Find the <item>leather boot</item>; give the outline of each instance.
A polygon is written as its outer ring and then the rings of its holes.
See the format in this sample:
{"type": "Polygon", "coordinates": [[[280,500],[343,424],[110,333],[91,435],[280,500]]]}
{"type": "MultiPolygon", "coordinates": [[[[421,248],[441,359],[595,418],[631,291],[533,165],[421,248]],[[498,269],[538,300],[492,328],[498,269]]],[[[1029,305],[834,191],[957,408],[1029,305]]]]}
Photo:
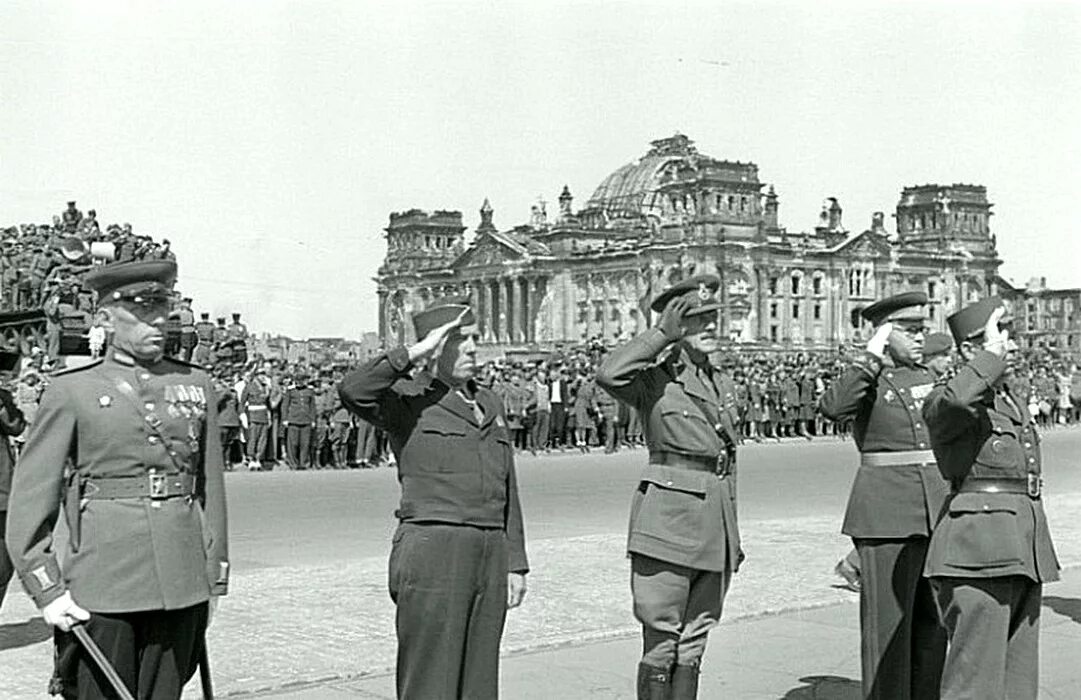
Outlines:
{"type": "Polygon", "coordinates": [[[638,665],[637,688],[637,700],[671,700],[671,685],[672,677],[669,669],[656,667],[642,663],[638,665]]]}
{"type": "Polygon", "coordinates": [[[672,685],[671,700],[696,700],[698,695],[699,673],[699,667],[696,665],[680,665],[678,664],[674,666],[671,681],[672,685]]]}

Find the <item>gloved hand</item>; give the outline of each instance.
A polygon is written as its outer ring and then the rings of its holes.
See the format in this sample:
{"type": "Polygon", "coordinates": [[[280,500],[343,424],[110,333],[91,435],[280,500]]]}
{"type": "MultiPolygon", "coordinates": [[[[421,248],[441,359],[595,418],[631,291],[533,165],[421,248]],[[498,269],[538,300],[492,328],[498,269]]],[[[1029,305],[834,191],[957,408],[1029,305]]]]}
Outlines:
{"type": "Polygon", "coordinates": [[[681,323],[684,316],[690,307],[689,302],[684,297],[676,297],[668,302],[658,321],[657,327],[661,330],[669,342],[674,342],[681,339],[685,333],[681,323]]]}
{"type": "Polygon", "coordinates": [[[69,632],[74,625],[90,619],[90,613],[76,604],[68,591],[42,609],[42,615],[46,623],[60,629],[65,632],[69,632]]]}
{"type": "Polygon", "coordinates": [[[892,323],[886,322],[877,329],[867,344],[866,349],[868,352],[880,358],[884,357],[885,348],[887,344],[889,335],[892,331],[892,323]]]}

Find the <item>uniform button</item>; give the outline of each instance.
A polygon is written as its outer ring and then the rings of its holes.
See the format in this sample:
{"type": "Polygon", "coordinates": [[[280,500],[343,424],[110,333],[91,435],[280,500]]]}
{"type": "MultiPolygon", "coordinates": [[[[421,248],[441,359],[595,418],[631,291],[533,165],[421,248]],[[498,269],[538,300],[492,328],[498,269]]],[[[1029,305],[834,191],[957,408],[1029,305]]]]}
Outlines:
{"type": "Polygon", "coordinates": [[[153,411],[155,408],[155,404],[151,402],[147,402],[144,404],[144,408],[148,411],[153,411]]]}
{"type": "Polygon", "coordinates": [[[1029,463],[1035,463],[1036,461],[1034,457],[1030,457],[1029,459],[1029,463]]]}
{"type": "Polygon", "coordinates": [[[666,484],[668,486],[672,486],[673,484],[673,482],[671,481],[667,481],[666,484]]]}
{"type": "Polygon", "coordinates": [[[911,404],[907,406],[909,410],[913,410],[915,409],[915,405],[914,404],[911,404]]]}
{"type": "Polygon", "coordinates": [[[1025,448],[1029,448],[1031,447],[1031,443],[1029,442],[1025,442],[1024,445],[1025,448]]]}
{"type": "Polygon", "coordinates": [[[159,443],[159,438],[156,436],[152,435],[147,438],[147,442],[150,444],[155,445],[159,443]]]}
{"type": "Polygon", "coordinates": [[[144,372],[139,375],[139,378],[144,381],[148,381],[150,379],[150,375],[149,374],[144,372]]]}
{"type": "Polygon", "coordinates": [[[686,417],[689,415],[687,411],[683,411],[682,414],[685,418],[686,417]]]}
{"type": "Polygon", "coordinates": [[[921,423],[917,422],[916,424],[915,422],[915,426],[916,428],[920,428],[922,427],[921,423]]]}
{"type": "Polygon", "coordinates": [[[990,506],[986,504],[982,506],[983,510],[987,511],[987,510],[991,509],[988,507],[990,506]]]}
{"type": "Polygon", "coordinates": [[[924,449],[926,446],[927,445],[923,442],[919,442],[918,445],[919,448],[924,449]]]}
{"type": "Polygon", "coordinates": [[[891,372],[887,372],[886,376],[888,377],[886,378],[891,378],[893,377],[893,373],[891,372]]]}

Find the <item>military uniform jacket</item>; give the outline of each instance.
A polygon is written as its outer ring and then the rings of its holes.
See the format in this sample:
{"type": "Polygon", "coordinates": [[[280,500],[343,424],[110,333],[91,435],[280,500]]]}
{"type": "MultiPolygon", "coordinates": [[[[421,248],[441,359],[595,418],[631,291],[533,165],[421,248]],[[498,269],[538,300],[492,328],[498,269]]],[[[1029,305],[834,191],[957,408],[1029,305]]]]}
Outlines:
{"type": "Polygon", "coordinates": [[[404,522],[439,522],[505,529],[508,546],[508,572],[528,572],[522,516],[517,486],[513,447],[506,425],[500,398],[490,390],[478,387],[474,396],[484,415],[479,423],[471,407],[452,389],[425,371],[412,380],[407,376],[411,366],[406,349],[399,347],[376,357],[343,379],[338,390],[344,406],[364,420],[387,431],[389,443],[397,459],[398,476],[402,491],[397,517],[404,522]]]}
{"type": "Polygon", "coordinates": [[[714,473],[661,464],[650,463],[644,469],[632,500],[627,551],[701,570],[716,571],[737,570],[741,557],[737,512],[734,454],[738,439],[735,389],[730,379],[715,372],[711,381],[681,353],[675,352],[659,363],[656,358],[670,343],[659,329],[653,328],[611,352],[597,373],[596,383],[618,399],[632,405],[641,416],[643,434],[651,454],[660,452],[714,458],[727,453],[732,455],[731,473],[723,478],[714,473]],[[700,405],[705,404],[709,415],[704,415],[700,405]]]}
{"type": "Polygon", "coordinates": [[[308,387],[294,388],[286,391],[282,403],[282,420],[294,425],[310,425],[316,423],[316,399],[314,391],[308,387]]]}
{"type": "MultiPolygon", "coordinates": [[[[854,419],[853,432],[855,443],[861,454],[918,451],[929,451],[931,444],[927,424],[920,412],[924,400],[932,389],[935,377],[932,371],[926,367],[883,366],[883,359],[866,352],[838,378],[820,398],[819,411],[834,422],[854,419]]],[[[906,538],[912,536],[929,536],[949,491],[948,484],[940,476],[933,459],[921,459],[908,464],[886,466],[860,464],[851,490],[842,528],[843,533],[855,538],[906,538]]]]}
{"type": "Polygon", "coordinates": [[[269,423],[270,399],[270,389],[259,380],[254,378],[246,384],[240,398],[241,410],[247,414],[251,423],[269,423]]]}
{"type": "Polygon", "coordinates": [[[199,368],[166,357],[151,367],[139,366],[112,350],[102,361],[53,376],[31,427],[14,478],[6,544],[23,584],[40,608],[69,590],[76,603],[93,612],[107,613],[186,608],[226,592],[228,577],[226,506],[215,398],[208,376],[199,368]],[[66,512],[66,518],[80,517],[80,541],[67,543],[62,565],[58,565],[52,535],[65,489],[65,465],[69,463],[79,477],[101,479],[177,473],[177,465],[196,477],[196,497],[152,501],[146,498],[84,499],[78,513],[66,512]],[[156,432],[149,426],[151,415],[161,420],[156,432]],[[119,388],[129,386],[130,398],[119,388]]]}
{"type": "MultiPolygon", "coordinates": [[[[933,447],[942,475],[958,486],[968,479],[1017,479],[1022,483],[1041,477],[1040,440],[1027,408],[1028,397],[1005,388],[999,391],[994,389],[1006,368],[1002,358],[981,349],[972,360],[937,383],[922,409],[930,427],[933,447]]],[[[1059,569],[1042,502],[1022,493],[965,493],[952,494],[932,537],[925,565],[925,575],[976,578],[1022,575],[1038,582],[1059,580],[1059,569]]]]}

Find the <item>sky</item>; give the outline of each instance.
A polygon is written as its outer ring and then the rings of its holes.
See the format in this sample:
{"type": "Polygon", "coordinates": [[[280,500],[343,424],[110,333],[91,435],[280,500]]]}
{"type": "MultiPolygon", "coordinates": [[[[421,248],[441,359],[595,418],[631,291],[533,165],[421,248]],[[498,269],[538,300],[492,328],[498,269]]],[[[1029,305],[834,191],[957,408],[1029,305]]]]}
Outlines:
{"type": "Polygon", "coordinates": [[[0,5],[0,225],[48,221],[72,198],[106,223],[131,222],[136,231],[171,240],[180,263],[180,287],[215,318],[238,310],[253,332],[356,338],[377,328],[375,275],[385,253],[388,213],[412,208],[461,210],[471,233],[487,196],[500,229],[524,223],[539,196],[554,214],[558,193],[568,184],[579,208],[607,174],[645,154],[651,140],[683,132],[710,156],[758,163],[760,180],[777,188],[781,223],[791,231],[812,230],[825,197],[839,198],[847,228],[862,232],[876,210],[892,213],[904,185],[969,182],[987,186],[1005,278],[1020,284],[1037,275],[1054,287],[1081,287],[1077,207],[1081,169],[1081,2],[509,2],[107,2],[5,2],[0,5]]]}

